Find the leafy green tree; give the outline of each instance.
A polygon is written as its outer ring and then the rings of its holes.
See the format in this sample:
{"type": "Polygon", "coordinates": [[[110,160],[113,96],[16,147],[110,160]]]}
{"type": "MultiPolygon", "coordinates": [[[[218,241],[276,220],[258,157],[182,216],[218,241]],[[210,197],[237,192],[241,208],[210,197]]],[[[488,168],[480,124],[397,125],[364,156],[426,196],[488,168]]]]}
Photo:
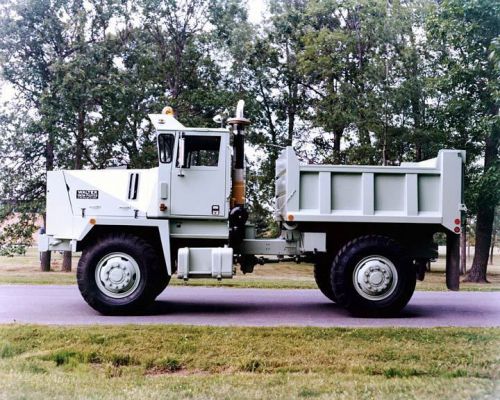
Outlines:
{"type": "Polygon", "coordinates": [[[303,47],[302,38],[307,25],[305,13],[307,1],[293,1],[273,0],[268,3],[269,16],[260,29],[254,28],[254,34],[249,39],[245,48],[245,67],[241,70],[245,80],[246,96],[249,100],[249,115],[253,122],[249,142],[257,148],[257,160],[249,177],[249,186],[253,189],[247,194],[251,199],[252,218],[257,221],[261,231],[271,224],[271,213],[273,197],[268,195],[274,191],[274,164],[282,148],[289,145],[300,146],[300,141],[306,132],[306,120],[304,112],[307,108],[308,96],[302,82],[302,75],[299,70],[298,57],[303,47]]]}
{"type": "MultiPolygon", "coordinates": [[[[496,1],[478,1],[446,0],[436,7],[428,19],[428,33],[436,59],[436,69],[438,76],[435,83],[442,100],[440,120],[442,128],[447,134],[448,145],[468,149],[469,165],[480,162],[484,165],[478,174],[469,178],[471,183],[468,188],[467,194],[469,211],[476,215],[476,233],[475,254],[472,266],[467,276],[467,281],[486,282],[488,254],[491,241],[494,210],[500,199],[500,173],[498,155],[500,139],[498,60],[494,52],[500,33],[500,4],[496,1]]],[[[473,166],[469,172],[477,172],[477,167],[473,166]]]]}
{"type": "Polygon", "coordinates": [[[424,45],[417,36],[422,26],[425,8],[419,3],[408,3],[377,1],[347,1],[310,1],[308,9],[311,27],[304,38],[306,45],[301,58],[301,66],[307,77],[307,84],[314,94],[312,118],[315,124],[323,129],[324,133],[315,140],[316,150],[324,160],[331,162],[398,164],[402,161],[420,160],[433,152],[424,152],[425,143],[432,143],[426,131],[427,126],[426,101],[429,96],[425,89],[426,67],[424,61],[424,45]]]}
{"type": "Polygon", "coordinates": [[[45,150],[43,144],[33,139],[41,133],[36,123],[28,116],[29,110],[25,108],[0,115],[0,162],[2,166],[0,170],[0,220],[2,224],[0,231],[0,255],[12,256],[22,251],[26,245],[30,245],[33,232],[36,228],[37,211],[43,207],[44,195],[44,172],[45,162],[43,155],[45,150]],[[26,180],[27,175],[30,179],[26,180]]]}
{"type": "Polygon", "coordinates": [[[373,162],[372,141],[369,133],[378,117],[373,111],[379,108],[379,99],[374,90],[383,78],[383,59],[376,54],[384,40],[382,29],[385,21],[385,11],[381,3],[375,2],[325,1],[327,2],[310,2],[309,12],[313,28],[307,32],[304,39],[305,48],[301,58],[301,67],[307,77],[307,85],[314,94],[312,117],[316,125],[322,128],[326,134],[318,137],[315,142],[317,149],[323,152],[326,161],[336,163],[347,162],[341,155],[341,141],[350,135],[357,148],[358,162],[373,162]]]}
{"type": "MultiPolygon", "coordinates": [[[[36,115],[44,106],[45,101],[53,96],[52,84],[54,79],[51,67],[56,57],[63,57],[66,49],[61,44],[64,39],[61,22],[57,16],[61,2],[55,2],[33,1],[18,3],[6,2],[2,4],[0,27],[2,39],[0,43],[0,56],[2,60],[2,77],[12,84],[17,90],[20,97],[17,102],[18,109],[26,111],[31,108],[36,115]]],[[[18,160],[16,153],[22,153],[21,159],[31,165],[27,157],[38,160],[42,159],[43,167],[42,171],[52,170],[57,162],[55,153],[56,137],[55,129],[56,121],[53,115],[42,119],[38,114],[34,118],[28,114],[26,120],[30,119],[30,124],[20,125],[16,123],[20,116],[13,116],[10,123],[16,127],[16,131],[6,132],[2,135],[3,147],[12,152],[3,154],[10,162],[5,163],[2,170],[3,182],[15,182],[14,185],[3,185],[2,197],[10,206],[4,209],[4,217],[12,215],[22,201],[23,207],[29,207],[32,216],[44,209],[39,199],[43,199],[44,178],[39,173],[16,176],[18,169],[12,167],[18,160]],[[39,132],[31,137],[27,137],[25,128],[39,132]],[[37,189],[28,191],[19,188],[30,187],[37,189]],[[18,177],[23,184],[17,181],[18,177]]],[[[50,270],[50,253],[44,253],[42,257],[42,269],[50,270]]],[[[24,237],[24,241],[29,241],[33,231],[20,228],[14,230],[24,237]]],[[[30,227],[34,229],[34,222],[30,227]]]]}
{"type": "MultiPolygon", "coordinates": [[[[6,156],[13,164],[4,163],[1,169],[4,183],[0,197],[6,202],[2,210],[5,218],[27,206],[31,213],[23,212],[23,216],[32,220],[31,231],[20,227],[15,231],[23,234],[27,244],[35,225],[32,219],[44,210],[45,172],[57,168],[100,168],[111,165],[128,164],[134,167],[149,167],[156,164],[156,149],[153,132],[147,120],[147,113],[158,112],[166,104],[174,105],[182,122],[200,126],[213,124],[212,118],[216,111],[234,102],[223,67],[215,56],[221,44],[213,30],[223,27],[208,22],[222,16],[229,22],[231,14],[247,17],[236,1],[173,1],[161,2],[154,0],[121,1],[117,0],[94,1],[72,0],[11,0],[2,5],[0,56],[2,60],[2,77],[14,86],[18,94],[11,106],[19,112],[3,116],[11,122],[3,127],[5,133],[0,140],[6,156]],[[36,174],[20,174],[17,162],[24,162],[23,167],[34,167],[32,160],[38,160],[36,174]],[[29,114],[19,115],[20,109],[29,109],[29,114]],[[27,132],[37,133],[30,137],[27,132]]],[[[50,252],[43,255],[43,269],[50,268],[50,252]]],[[[5,234],[2,242],[13,242],[5,234]]],[[[232,30],[225,25],[228,35],[232,30]]]]}

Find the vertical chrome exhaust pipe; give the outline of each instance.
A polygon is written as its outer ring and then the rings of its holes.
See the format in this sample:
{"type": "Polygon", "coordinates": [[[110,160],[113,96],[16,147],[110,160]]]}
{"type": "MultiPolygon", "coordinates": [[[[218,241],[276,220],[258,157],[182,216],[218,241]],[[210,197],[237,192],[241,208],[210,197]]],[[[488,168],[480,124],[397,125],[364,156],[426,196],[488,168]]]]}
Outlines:
{"type": "Polygon", "coordinates": [[[230,244],[233,248],[238,246],[244,238],[245,224],[249,215],[245,209],[245,154],[244,149],[245,131],[245,127],[250,124],[250,121],[244,117],[244,100],[239,100],[237,105],[235,117],[228,120],[233,136],[233,152],[232,175],[232,183],[229,220],[230,226],[230,244]]]}
{"type": "Polygon", "coordinates": [[[244,117],[244,101],[239,99],[237,106],[235,117],[228,120],[233,134],[233,156],[232,179],[231,208],[232,209],[237,206],[245,206],[245,155],[244,150],[245,130],[245,126],[249,125],[250,121],[244,117]]]}

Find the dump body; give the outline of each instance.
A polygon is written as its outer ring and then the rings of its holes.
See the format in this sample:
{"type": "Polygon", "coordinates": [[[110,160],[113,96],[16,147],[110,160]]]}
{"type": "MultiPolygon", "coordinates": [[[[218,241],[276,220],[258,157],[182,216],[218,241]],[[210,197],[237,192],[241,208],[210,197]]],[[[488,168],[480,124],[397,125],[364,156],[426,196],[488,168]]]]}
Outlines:
{"type": "Polygon", "coordinates": [[[281,154],[276,163],[276,178],[275,219],[279,221],[310,222],[326,223],[331,222],[427,224],[439,224],[458,234],[460,228],[459,223],[462,206],[462,167],[466,152],[453,150],[441,150],[436,158],[417,163],[404,163],[400,166],[357,166],[323,165],[301,165],[292,148],[288,147],[281,154]]]}

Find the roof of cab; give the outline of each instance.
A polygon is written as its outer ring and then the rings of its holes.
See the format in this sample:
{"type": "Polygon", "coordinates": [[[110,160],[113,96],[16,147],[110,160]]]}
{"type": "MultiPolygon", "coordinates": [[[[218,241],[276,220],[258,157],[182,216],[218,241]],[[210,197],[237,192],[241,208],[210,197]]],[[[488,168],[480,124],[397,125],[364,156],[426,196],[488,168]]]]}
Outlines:
{"type": "Polygon", "coordinates": [[[172,115],[164,114],[149,114],[149,117],[154,126],[157,131],[164,130],[180,130],[185,129],[185,126],[176,119],[172,115]]]}
{"type": "Polygon", "coordinates": [[[149,117],[154,127],[157,132],[172,131],[196,132],[217,133],[229,134],[229,130],[226,128],[199,128],[187,127],[178,121],[174,116],[166,114],[148,114],[149,117]]]}

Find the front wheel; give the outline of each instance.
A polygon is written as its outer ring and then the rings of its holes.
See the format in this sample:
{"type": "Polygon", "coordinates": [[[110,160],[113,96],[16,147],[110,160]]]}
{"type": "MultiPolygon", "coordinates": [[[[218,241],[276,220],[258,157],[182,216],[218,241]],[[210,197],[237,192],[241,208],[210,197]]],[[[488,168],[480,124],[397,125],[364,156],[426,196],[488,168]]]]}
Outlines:
{"type": "Polygon", "coordinates": [[[335,258],[332,267],[332,287],[338,303],[355,314],[367,316],[388,316],[396,314],[408,303],[414,291],[416,283],[416,275],[414,267],[400,245],[392,239],[384,236],[374,235],[368,235],[352,240],[342,248],[335,258]]]}
{"type": "Polygon", "coordinates": [[[165,272],[153,247],[147,242],[135,236],[127,234],[112,234],[101,238],[84,250],[77,267],[77,278],[79,290],[87,303],[93,308],[103,314],[131,314],[139,312],[152,303],[163,287],[158,282],[163,280],[165,272]]]}

